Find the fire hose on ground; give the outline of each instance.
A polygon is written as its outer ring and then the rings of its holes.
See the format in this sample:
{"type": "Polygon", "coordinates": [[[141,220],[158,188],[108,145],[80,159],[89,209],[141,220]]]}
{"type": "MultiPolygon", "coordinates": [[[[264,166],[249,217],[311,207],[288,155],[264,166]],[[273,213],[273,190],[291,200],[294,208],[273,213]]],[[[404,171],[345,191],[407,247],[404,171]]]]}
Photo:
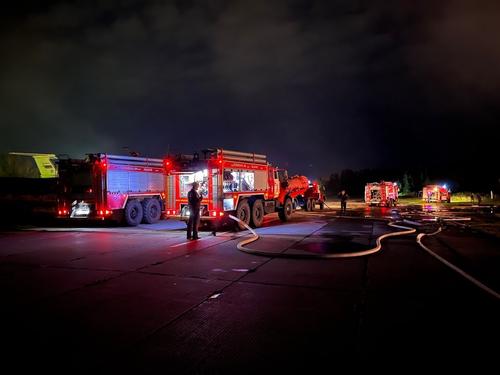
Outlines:
{"type": "Polygon", "coordinates": [[[248,254],[277,258],[310,259],[326,259],[343,258],[358,257],[373,254],[381,250],[382,246],[381,241],[386,238],[411,234],[415,233],[416,229],[390,223],[388,225],[396,228],[403,229],[402,231],[387,233],[380,236],[376,239],[376,246],[370,249],[357,252],[347,252],[331,254],[313,254],[281,253],[272,252],[250,249],[245,246],[256,241],[261,237],[249,226],[245,223],[232,215],[229,215],[229,217],[242,225],[252,233],[252,237],[238,243],[237,249],[248,254]]]}
{"type": "MultiPolygon", "coordinates": [[[[382,246],[382,240],[389,237],[393,237],[407,235],[415,233],[416,229],[396,224],[393,222],[389,222],[388,225],[396,228],[403,229],[402,231],[383,234],[376,239],[376,246],[370,249],[365,250],[353,253],[349,252],[330,254],[307,254],[287,253],[281,252],[279,253],[250,249],[245,246],[256,241],[261,237],[249,226],[244,222],[232,215],[228,215],[231,219],[239,223],[249,230],[252,235],[252,237],[238,243],[237,248],[241,251],[253,255],[264,256],[272,258],[305,259],[324,259],[347,258],[358,257],[373,254],[381,250],[382,246]]],[[[435,236],[443,230],[441,225],[436,231],[428,234],[424,233],[418,234],[416,240],[420,247],[441,262],[487,293],[500,300],[500,294],[479,281],[434,252],[422,243],[423,236],[435,236]]],[[[402,220],[411,223],[409,220],[402,220]]]]}
{"type": "Polygon", "coordinates": [[[500,300],[500,294],[498,293],[467,273],[451,263],[431,250],[429,247],[425,246],[422,242],[422,238],[425,236],[432,236],[436,235],[442,231],[442,225],[434,232],[429,234],[421,233],[417,235],[417,242],[421,248],[451,269],[475,285],[491,295],[496,298],[500,300]]]}

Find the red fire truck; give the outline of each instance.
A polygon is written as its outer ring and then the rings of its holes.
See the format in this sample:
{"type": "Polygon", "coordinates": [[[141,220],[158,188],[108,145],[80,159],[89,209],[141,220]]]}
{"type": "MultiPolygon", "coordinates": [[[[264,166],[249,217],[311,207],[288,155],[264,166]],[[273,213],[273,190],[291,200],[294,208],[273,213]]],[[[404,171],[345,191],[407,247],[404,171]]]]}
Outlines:
{"type": "Polygon", "coordinates": [[[142,222],[147,223],[156,223],[160,218],[164,207],[165,175],[163,159],[157,159],[129,156],[122,156],[99,153],[100,154],[89,154],[85,160],[75,159],[59,160],[59,179],[58,218],[89,218],[123,220],[130,226],[135,226],[142,222]]]}
{"type": "Polygon", "coordinates": [[[451,199],[451,193],[445,186],[435,185],[427,185],[423,187],[422,196],[422,200],[426,202],[445,202],[450,203],[451,199]]]}
{"type": "Polygon", "coordinates": [[[376,205],[389,207],[396,206],[398,199],[398,186],[396,183],[384,181],[379,182],[367,183],[365,186],[365,202],[370,205],[376,205]]]}
{"type": "Polygon", "coordinates": [[[289,196],[294,202],[294,207],[300,206],[304,211],[314,211],[316,204],[320,204],[320,209],[324,209],[325,195],[321,190],[319,184],[315,181],[311,182],[304,176],[295,176],[288,178],[284,172],[282,180],[283,181],[280,185],[280,194],[278,198],[279,201],[283,201],[283,196],[289,196]]]}
{"type": "MultiPolygon", "coordinates": [[[[201,212],[201,220],[217,225],[227,219],[228,214],[232,214],[245,223],[256,227],[260,227],[266,214],[277,212],[282,221],[289,220],[294,210],[299,206],[305,204],[310,208],[316,204],[313,195],[307,197],[303,195],[309,187],[307,178],[298,176],[288,180],[285,171],[279,170],[268,163],[266,155],[225,150],[217,148],[204,150],[201,156],[197,153],[193,155],[182,155],[173,159],[167,158],[164,165],[167,170],[166,185],[166,216],[179,218],[187,222],[189,214],[187,195],[194,181],[200,182],[200,192],[203,197],[201,212]]],[[[243,224],[238,224],[239,228],[244,229],[243,224]]]]}
{"type": "Polygon", "coordinates": [[[319,184],[316,180],[311,183],[309,183],[309,187],[305,194],[306,197],[311,198],[312,209],[313,211],[317,203],[319,205],[321,210],[323,210],[325,205],[326,198],[324,188],[324,186],[319,184]]]}

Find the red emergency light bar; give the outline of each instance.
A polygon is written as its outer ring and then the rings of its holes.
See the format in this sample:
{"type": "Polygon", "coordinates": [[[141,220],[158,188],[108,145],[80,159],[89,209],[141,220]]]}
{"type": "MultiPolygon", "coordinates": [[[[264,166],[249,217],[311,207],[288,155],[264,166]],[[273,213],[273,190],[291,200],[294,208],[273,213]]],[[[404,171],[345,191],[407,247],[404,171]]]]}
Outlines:
{"type": "Polygon", "coordinates": [[[106,170],[107,168],[107,163],[104,159],[104,161],[101,161],[97,160],[96,162],[95,160],[95,165],[100,167],[102,170],[106,170]]]}

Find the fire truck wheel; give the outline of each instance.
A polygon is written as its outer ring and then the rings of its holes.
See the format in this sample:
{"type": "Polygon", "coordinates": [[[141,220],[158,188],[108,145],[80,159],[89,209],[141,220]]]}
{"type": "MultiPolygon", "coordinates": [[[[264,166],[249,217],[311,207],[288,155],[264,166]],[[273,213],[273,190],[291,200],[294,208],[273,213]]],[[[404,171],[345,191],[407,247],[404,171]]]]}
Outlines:
{"type": "Polygon", "coordinates": [[[285,202],[282,209],[280,209],[279,214],[279,218],[284,222],[288,221],[291,217],[293,209],[292,204],[292,202],[290,198],[286,198],[285,202]]]}
{"type": "Polygon", "coordinates": [[[154,198],[150,199],[146,199],[142,202],[143,212],[143,222],[148,224],[152,224],[158,222],[160,218],[161,214],[161,208],[160,204],[158,200],[154,198]]]}
{"type": "Polygon", "coordinates": [[[311,206],[310,211],[314,211],[315,207],[315,203],[316,204],[314,199],[311,199],[311,206]]]}
{"type": "Polygon", "coordinates": [[[254,201],[252,208],[251,225],[255,228],[261,227],[264,217],[264,207],[261,199],[254,201]]]}
{"type": "MultiPolygon", "coordinates": [[[[249,203],[245,200],[239,202],[236,213],[236,217],[243,222],[248,225],[250,222],[251,213],[249,203]]],[[[237,224],[240,230],[242,230],[246,229],[244,225],[240,223],[237,224]]]]}
{"type": "Polygon", "coordinates": [[[312,209],[311,199],[307,199],[305,206],[305,211],[311,211],[312,209]]]}
{"type": "Polygon", "coordinates": [[[138,201],[134,200],[130,200],[126,205],[124,213],[126,223],[130,226],[137,226],[142,221],[143,215],[143,210],[142,206],[138,201]]]}

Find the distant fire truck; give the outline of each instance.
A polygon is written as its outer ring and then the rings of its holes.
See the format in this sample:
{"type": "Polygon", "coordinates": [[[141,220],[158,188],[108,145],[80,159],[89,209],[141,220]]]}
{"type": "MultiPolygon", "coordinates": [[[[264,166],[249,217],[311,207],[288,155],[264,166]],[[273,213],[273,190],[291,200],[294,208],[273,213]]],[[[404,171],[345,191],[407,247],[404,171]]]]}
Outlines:
{"type": "Polygon", "coordinates": [[[156,223],[160,218],[164,207],[165,175],[163,159],[154,159],[141,157],[100,154],[89,154],[85,160],[73,159],[59,160],[59,181],[58,218],[91,218],[120,220],[124,219],[128,225],[135,226],[142,222],[147,223],[156,223]]]}
{"type": "Polygon", "coordinates": [[[434,185],[427,185],[423,187],[422,196],[422,200],[426,202],[445,202],[450,203],[451,199],[451,193],[446,186],[434,185]]]}
{"type": "MultiPolygon", "coordinates": [[[[306,177],[298,176],[288,179],[285,171],[278,169],[269,164],[265,155],[218,149],[208,149],[203,151],[203,155],[180,155],[173,160],[165,159],[165,167],[167,171],[166,186],[166,216],[188,220],[189,213],[187,195],[195,181],[200,183],[200,192],[203,197],[201,212],[201,221],[210,222],[216,225],[226,219],[228,215],[232,214],[246,224],[250,224],[254,227],[260,227],[266,214],[277,212],[282,221],[289,220],[294,210],[300,206],[311,211],[318,202],[322,206],[324,198],[319,201],[314,189],[309,189],[309,183],[306,177]]],[[[244,225],[239,223],[239,228],[244,229],[244,225]]]]}
{"type": "Polygon", "coordinates": [[[374,205],[384,206],[388,207],[395,206],[398,200],[398,184],[391,182],[382,181],[380,182],[367,183],[365,186],[365,201],[367,204],[374,205]]]}

